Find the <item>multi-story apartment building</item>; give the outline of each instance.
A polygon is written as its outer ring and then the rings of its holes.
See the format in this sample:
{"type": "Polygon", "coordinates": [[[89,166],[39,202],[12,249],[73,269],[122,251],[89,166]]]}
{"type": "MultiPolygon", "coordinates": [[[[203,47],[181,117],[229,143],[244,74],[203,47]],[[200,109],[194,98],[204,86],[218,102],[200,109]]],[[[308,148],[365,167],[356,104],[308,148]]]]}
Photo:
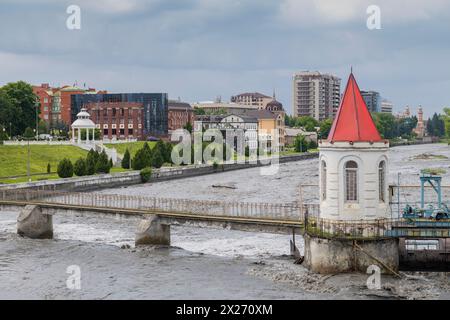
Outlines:
{"type": "MultiPolygon", "coordinates": [[[[166,137],[168,134],[168,97],[167,93],[110,93],[106,94],[76,94],[71,96],[71,116],[72,122],[75,121],[77,113],[81,111],[82,108],[89,104],[96,104],[106,106],[106,108],[110,108],[112,113],[113,107],[107,103],[136,103],[141,106],[142,110],[140,114],[140,119],[142,126],[141,138],[146,138],[147,136],[166,137]]],[[[122,107],[115,111],[119,113],[116,120],[123,116],[121,109],[127,109],[122,107]]],[[[123,106],[128,106],[124,104],[123,106]]]]}
{"type": "Polygon", "coordinates": [[[231,97],[231,102],[234,103],[244,105],[257,107],[261,109],[265,108],[266,104],[272,100],[272,97],[257,92],[253,92],[251,93],[242,93],[231,97]]]}
{"type": "Polygon", "coordinates": [[[310,116],[320,121],[327,118],[333,118],[339,107],[340,99],[340,87],[341,79],[336,76],[329,74],[324,74],[317,72],[304,71],[293,74],[293,110],[294,116],[310,116]]]}
{"type": "Polygon", "coordinates": [[[194,122],[194,116],[193,109],[189,103],[181,102],[179,101],[169,100],[168,105],[168,127],[169,133],[174,130],[184,128],[189,122],[192,126],[194,122]]]}
{"type": "Polygon", "coordinates": [[[67,124],[72,124],[71,111],[71,96],[77,94],[87,94],[106,93],[106,91],[98,91],[93,88],[89,88],[87,89],[74,86],[52,87],[47,83],[45,83],[38,86],[33,86],[33,92],[38,96],[40,104],[40,118],[51,125],[60,122],[67,124]]]}
{"type": "Polygon", "coordinates": [[[384,113],[392,113],[393,111],[393,103],[385,99],[381,101],[381,112],[384,113]]]}
{"type": "Polygon", "coordinates": [[[96,128],[100,130],[103,140],[124,140],[133,139],[142,140],[143,136],[143,117],[142,117],[144,110],[142,103],[130,102],[88,102],[83,106],[90,115],[92,121],[96,124],[96,128]]]}
{"type": "Polygon", "coordinates": [[[372,91],[361,91],[361,94],[365,102],[367,107],[370,112],[381,112],[381,97],[379,93],[380,92],[372,91]]]}

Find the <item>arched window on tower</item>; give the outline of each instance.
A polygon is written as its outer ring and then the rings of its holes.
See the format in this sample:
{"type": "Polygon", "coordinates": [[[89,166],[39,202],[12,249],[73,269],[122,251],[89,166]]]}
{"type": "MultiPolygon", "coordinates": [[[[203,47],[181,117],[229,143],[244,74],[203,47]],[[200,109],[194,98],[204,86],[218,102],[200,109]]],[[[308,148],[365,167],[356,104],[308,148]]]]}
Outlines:
{"type": "Polygon", "coordinates": [[[380,201],[385,202],[385,169],[386,165],[384,160],[379,163],[379,199],[380,201]]]}
{"type": "Polygon", "coordinates": [[[326,163],[323,159],[321,162],[321,185],[322,201],[324,201],[326,200],[327,192],[326,193],[327,185],[327,168],[326,163]]]}
{"type": "Polygon", "coordinates": [[[357,202],[358,200],[358,166],[356,162],[354,161],[348,161],[345,165],[345,201],[348,202],[357,202]]]}

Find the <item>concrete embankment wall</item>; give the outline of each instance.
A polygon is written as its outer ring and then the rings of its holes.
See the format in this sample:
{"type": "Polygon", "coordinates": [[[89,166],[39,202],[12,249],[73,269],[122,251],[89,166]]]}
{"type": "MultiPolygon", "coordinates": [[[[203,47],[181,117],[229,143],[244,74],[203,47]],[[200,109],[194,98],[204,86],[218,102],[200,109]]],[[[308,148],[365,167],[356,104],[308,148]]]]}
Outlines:
{"type": "MultiPolygon", "coordinates": [[[[141,183],[140,175],[138,171],[110,174],[106,174],[91,176],[70,178],[54,180],[39,181],[27,183],[11,184],[0,186],[0,190],[9,189],[19,189],[67,191],[84,191],[125,186],[141,183]]],[[[185,166],[156,169],[153,170],[151,182],[155,182],[192,177],[229,171],[265,166],[276,163],[274,159],[270,160],[265,159],[261,162],[255,163],[234,163],[219,165],[216,169],[211,165],[189,165],[185,166]]],[[[295,161],[299,161],[318,157],[318,153],[306,153],[299,155],[291,155],[279,157],[278,162],[283,163],[295,161]]]]}

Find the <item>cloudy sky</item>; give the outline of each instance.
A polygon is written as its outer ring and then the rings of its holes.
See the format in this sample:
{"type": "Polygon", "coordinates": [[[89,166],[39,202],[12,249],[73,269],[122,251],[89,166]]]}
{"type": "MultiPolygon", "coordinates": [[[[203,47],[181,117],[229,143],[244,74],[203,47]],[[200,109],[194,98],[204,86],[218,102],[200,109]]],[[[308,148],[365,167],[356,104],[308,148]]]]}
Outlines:
{"type": "Polygon", "coordinates": [[[170,97],[192,102],[210,100],[220,95],[226,101],[233,94],[248,91],[257,91],[269,94],[275,89],[279,99],[291,113],[292,73],[302,70],[316,70],[333,73],[342,78],[345,85],[351,65],[361,89],[376,90],[395,104],[395,109],[400,110],[409,105],[415,110],[418,105],[423,105],[427,117],[450,103],[450,0],[339,0],[92,0],[0,0],[0,85],[13,81],[24,80],[35,84],[47,82],[55,86],[76,83],[114,92],[168,92],[170,97]],[[81,9],[81,30],[70,30],[65,26],[68,15],[65,11],[69,5],[78,5],[81,9]],[[369,5],[378,5],[381,10],[381,30],[369,30],[366,25],[367,16],[366,10],[369,5]]]}

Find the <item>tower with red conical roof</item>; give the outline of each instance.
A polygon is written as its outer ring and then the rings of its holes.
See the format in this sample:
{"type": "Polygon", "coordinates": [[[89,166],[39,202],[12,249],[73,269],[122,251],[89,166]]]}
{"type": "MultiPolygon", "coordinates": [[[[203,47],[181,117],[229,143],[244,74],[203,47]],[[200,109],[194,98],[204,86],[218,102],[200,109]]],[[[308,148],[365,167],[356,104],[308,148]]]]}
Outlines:
{"type": "Polygon", "coordinates": [[[335,220],[370,220],[388,217],[389,211],[388,187],[387,182],[388,160],[388,154],[389,143],[381,137],[361,94],[353,73],[351,72],[342,99],[327,140],[319,142],[320,153],[319,157],[320,201],[320,217],[335,220]]]}

